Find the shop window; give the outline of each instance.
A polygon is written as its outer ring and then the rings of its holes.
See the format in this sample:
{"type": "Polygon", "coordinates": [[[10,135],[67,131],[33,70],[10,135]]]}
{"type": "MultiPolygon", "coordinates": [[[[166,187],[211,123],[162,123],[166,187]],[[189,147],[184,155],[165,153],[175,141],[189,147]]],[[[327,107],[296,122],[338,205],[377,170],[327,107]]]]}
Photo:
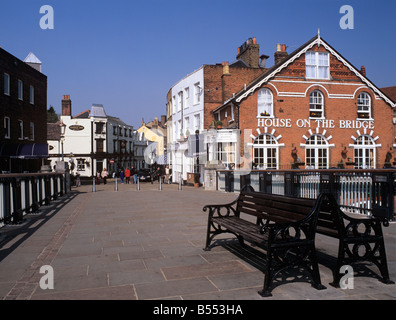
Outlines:
{"type": "Polygon", "coordinates": [[[273,98],[272,93],[269,89],[265,88],[258,90],[257,101],[257,112],[258,112],[257,116],[262,117],[272,117],[274,116],[273,111],[273,98]]]}
{"type": "Polygon", "coordinates": [[[278,143],[274,136],[269,134],[261,134],[254,140],[253,145],[253,166],[259,169],[278,169],[278,150],[279,148],[278,143]]]}
{"type": "Polygon", "coordinates": [[[320,91],[316,90],[310,94],[310,105],[309,103],[310,118],[324,118],[324,102],[323,95],[320,91]]]}
{"type": "Polygon", "coordinates": [[[357,105],[358,109],[357,111],[359,120],[360,119],[370,119],[371,117],[371,98],[369,94],[365,92],[363,92],[358,95],[357,105]]]}

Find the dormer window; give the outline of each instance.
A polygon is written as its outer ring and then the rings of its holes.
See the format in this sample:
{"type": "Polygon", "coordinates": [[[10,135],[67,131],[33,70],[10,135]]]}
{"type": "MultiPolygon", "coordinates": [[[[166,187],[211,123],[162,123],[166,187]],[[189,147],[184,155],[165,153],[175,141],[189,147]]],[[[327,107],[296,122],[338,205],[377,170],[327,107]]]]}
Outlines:
{"type": "Polygon", "coordinates": [[[317,79],[329,79],[330,73],[329,54],[326,52],[318,52],[306,52],[305,56],[306,60],[306,78],[317,79]]]}

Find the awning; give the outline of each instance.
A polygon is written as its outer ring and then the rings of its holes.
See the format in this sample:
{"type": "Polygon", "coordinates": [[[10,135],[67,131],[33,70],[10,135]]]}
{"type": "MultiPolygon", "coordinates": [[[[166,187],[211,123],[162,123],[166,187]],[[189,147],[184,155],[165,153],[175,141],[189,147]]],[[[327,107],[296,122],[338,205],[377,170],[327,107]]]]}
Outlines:
{"type": "Polygon", "coordinates": [[[33,159],[40,159],[49,157],[49,151],[48,144],[32,143],[24,144],[6,143],[1,145],[0,146],[0,157],[5,158],[33,159]]]}

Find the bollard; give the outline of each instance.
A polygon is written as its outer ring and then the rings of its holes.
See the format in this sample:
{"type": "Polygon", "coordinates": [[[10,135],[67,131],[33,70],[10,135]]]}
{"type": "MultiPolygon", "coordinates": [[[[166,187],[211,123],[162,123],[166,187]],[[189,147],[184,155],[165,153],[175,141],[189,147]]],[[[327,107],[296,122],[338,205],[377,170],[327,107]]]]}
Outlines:
{"type": "Polygon", "coordinates": [[[115,180],[115,184],[114,189],[116,191],[118,191],[118,181],[116,180],[118,180],[116,176],[115,180]]]}
{"type": "Polygon", "coordinates": [[[93,183],[92,192],[96,192],[95,178],[94,176],[93,178],[93,183]]]}
{"type": "Polygon", "coordinates": [[[138,176],[137,183],[137,190],[140,190],[140,180],[138,176]]]}
{"type": "Polygon", "coordinates": [[[179,180],[179,185],[178,190],[182,190],[182,179],[179,180]]]}
{"type": "Polygon", "coordinates": [[[159,179],[159,190],[162,190],[162,180],[160,176],[159,179]]]}

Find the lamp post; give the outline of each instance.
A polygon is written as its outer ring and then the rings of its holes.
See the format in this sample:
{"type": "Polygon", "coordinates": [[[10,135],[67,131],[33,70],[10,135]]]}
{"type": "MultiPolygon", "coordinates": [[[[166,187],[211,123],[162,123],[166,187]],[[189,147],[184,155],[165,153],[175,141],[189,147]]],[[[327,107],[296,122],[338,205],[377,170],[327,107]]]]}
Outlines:
{"type": "Polygon", "coordinates": [[[60,133],[61,147],[61,151],[62,163],[64,160],[64,148],[65,132],[66,126],[63,122],[63,120],[62,120],[59,125],[60,129],[60,133]]]}

